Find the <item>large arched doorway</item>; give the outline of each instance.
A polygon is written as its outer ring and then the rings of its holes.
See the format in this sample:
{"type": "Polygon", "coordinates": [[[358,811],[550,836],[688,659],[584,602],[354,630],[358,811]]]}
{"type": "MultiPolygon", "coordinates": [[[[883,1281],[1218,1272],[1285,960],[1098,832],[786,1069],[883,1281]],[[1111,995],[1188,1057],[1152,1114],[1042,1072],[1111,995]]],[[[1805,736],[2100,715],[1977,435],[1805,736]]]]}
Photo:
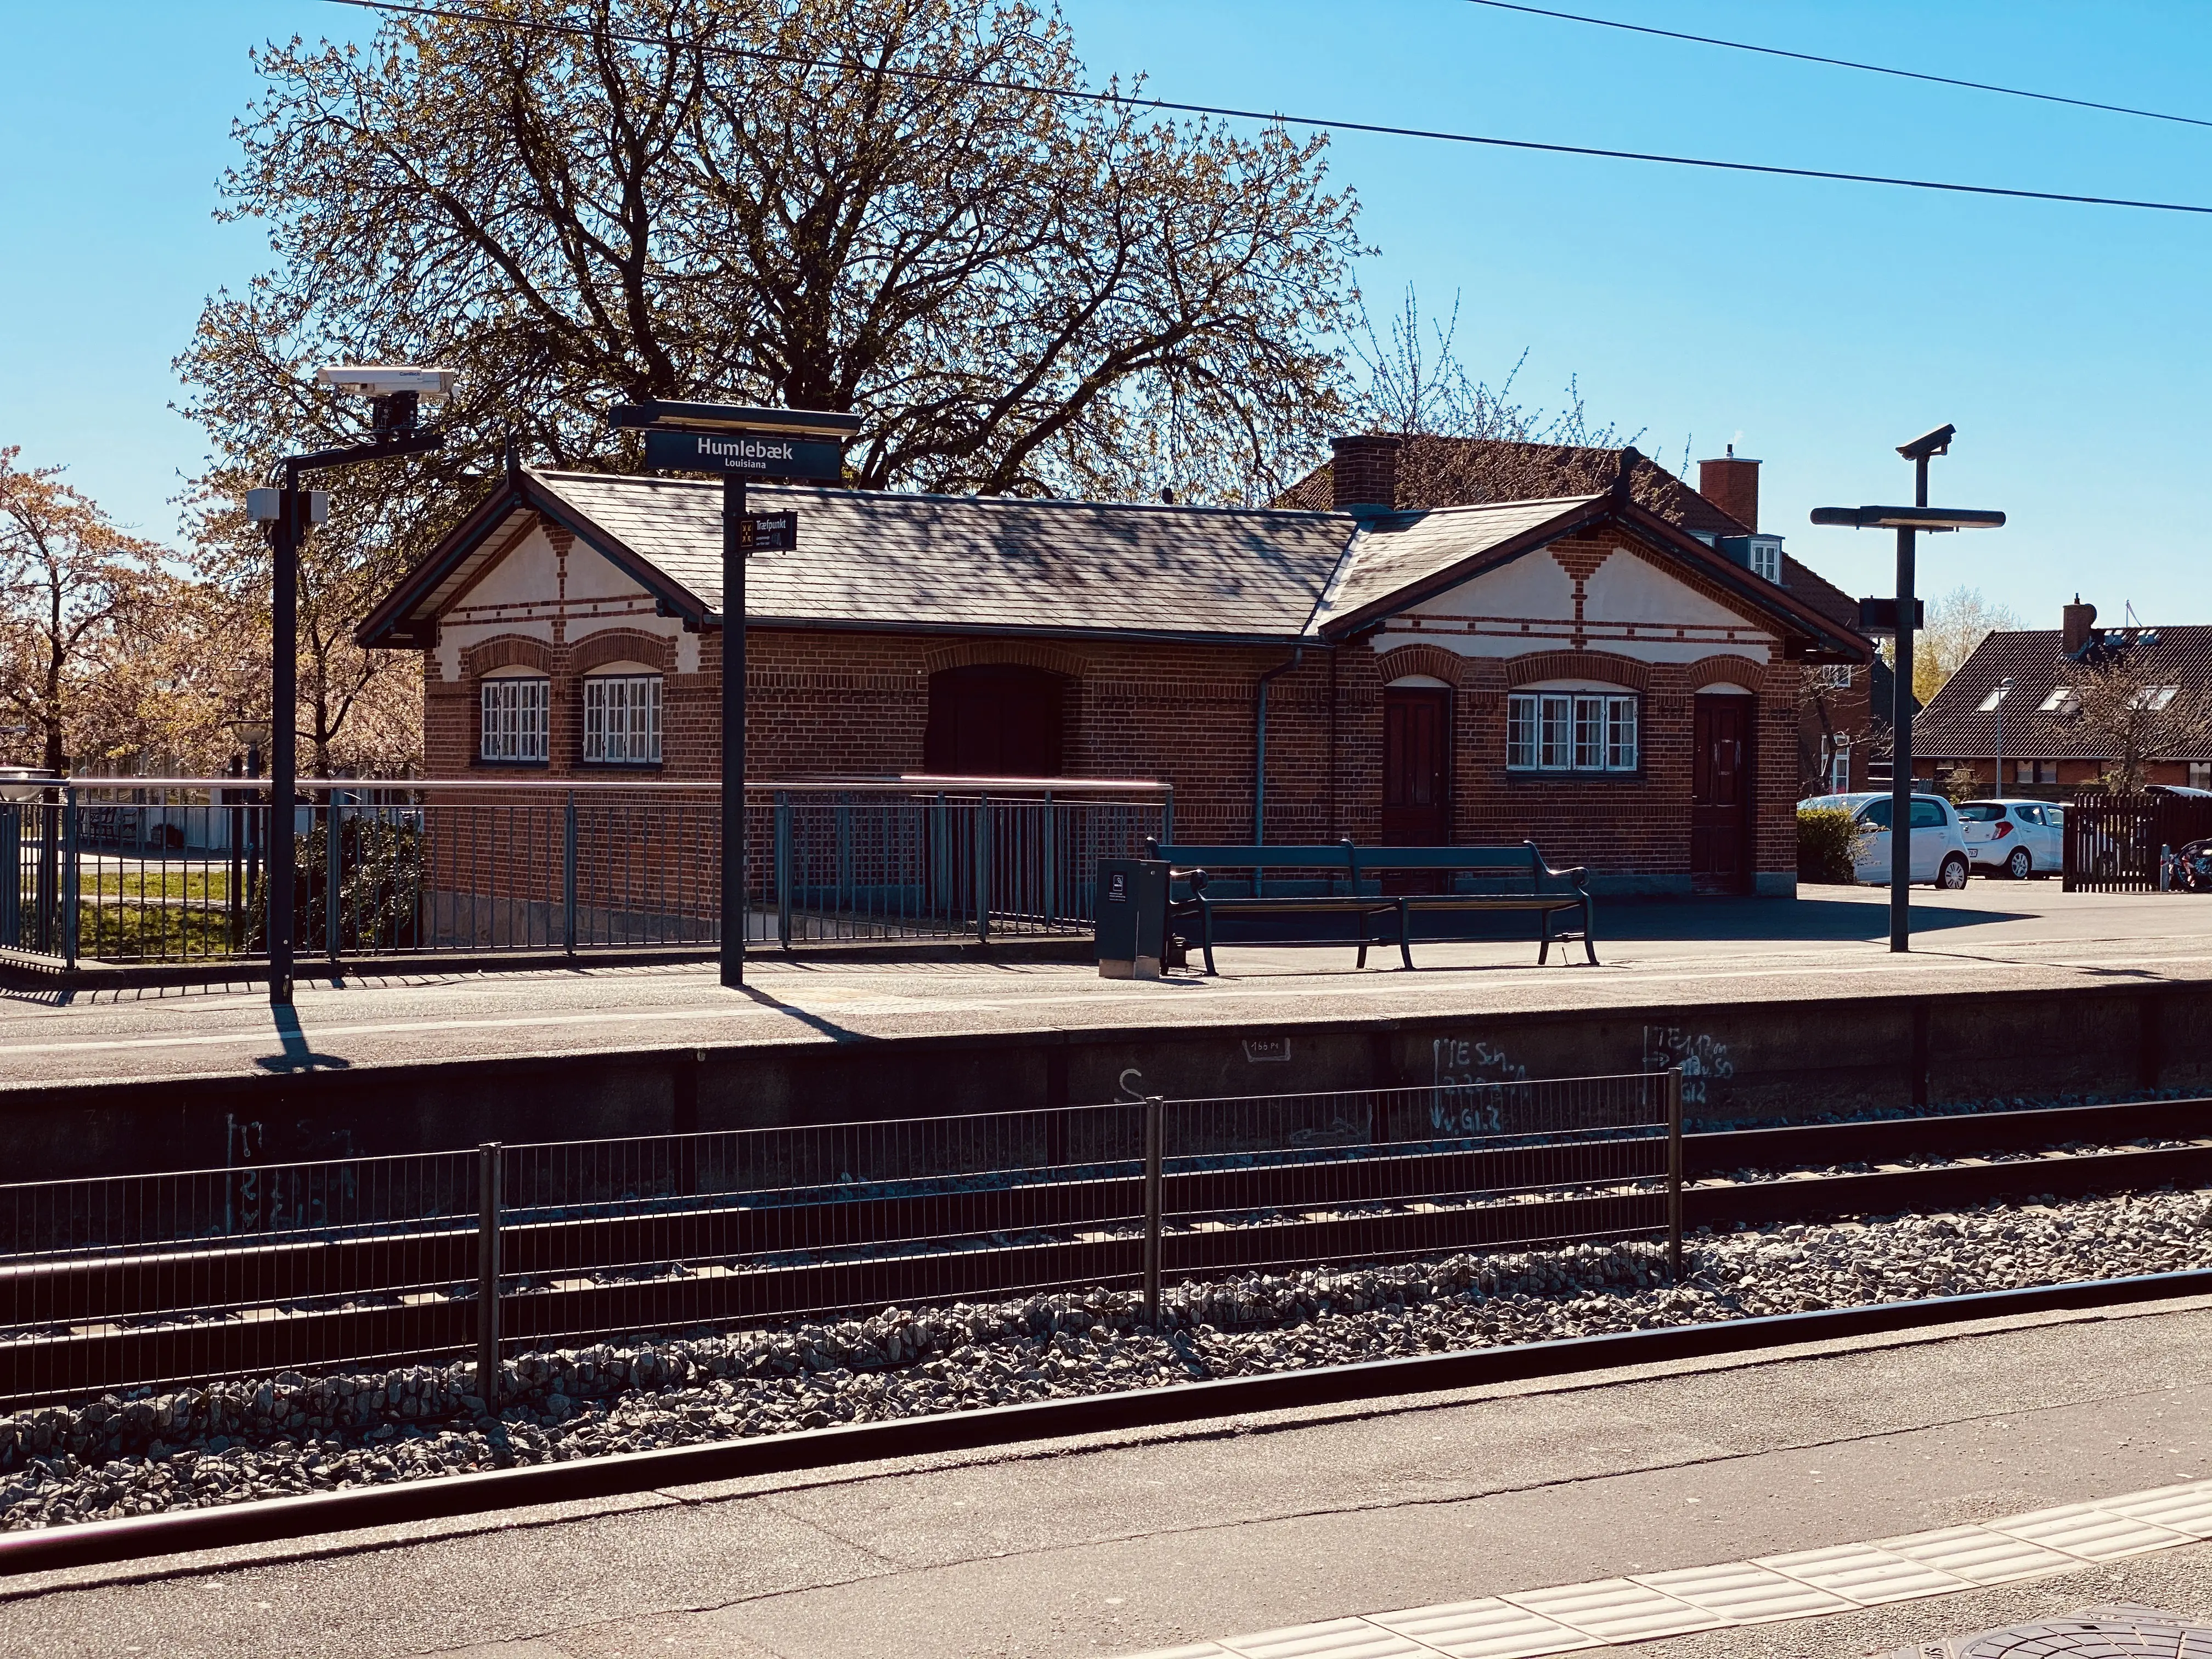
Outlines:
{"type": "Polygon", "coordinates": [[[1060,776],[1063,762],[1063,678],[1043,670],[1010,665],[977,665],[939,672],[930,677],[928,719],[925,736],[924,769],[937,775],[1042,778],[1060,776]]]}

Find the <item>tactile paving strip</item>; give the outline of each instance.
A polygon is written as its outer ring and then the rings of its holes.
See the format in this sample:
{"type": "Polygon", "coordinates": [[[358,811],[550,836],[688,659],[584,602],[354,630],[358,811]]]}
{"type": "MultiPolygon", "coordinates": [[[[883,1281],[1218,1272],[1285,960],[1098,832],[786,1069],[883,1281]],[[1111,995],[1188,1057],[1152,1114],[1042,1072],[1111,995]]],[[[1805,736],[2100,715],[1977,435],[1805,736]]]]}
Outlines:
{"type": "MultiPolygon", "coordinates": [[[[1535,1659],[1601,1645],[1632,1644],[1713,1629],[1800,1619],[2054,1574],[2212,1538],[2212,1480],[1894,1538],[1692,1569],[1650,1573],[1295,1626],[1137,1656],[1135,1659],[1535,1659]]],[[[2184,1659],[2212,1659],[2212,1650],[2187,1650],[2184,1659]]]]}

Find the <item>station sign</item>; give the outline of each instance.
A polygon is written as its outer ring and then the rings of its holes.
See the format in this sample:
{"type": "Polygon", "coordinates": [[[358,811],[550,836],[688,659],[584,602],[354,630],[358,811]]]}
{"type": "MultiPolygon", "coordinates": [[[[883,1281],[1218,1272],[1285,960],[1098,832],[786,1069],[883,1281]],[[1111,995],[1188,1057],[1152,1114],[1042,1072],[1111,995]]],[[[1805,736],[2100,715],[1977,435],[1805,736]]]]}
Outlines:
{"type": "MultiPolygon", "coordinates": [[[[1861,598],[1858,602],[1858,631],[1870,636],[1894,636],[1898,630],[1899,605],[1895,597],[1861,598]]],[[[1925,601],[1915,599],[1913,628],[1917,631],[1925,628],[1925,601]]]]}
{"type": "Polygon", "coordinates": [[[769,479],[838,481],[842,472],[842,447],[838,443],[781,435],[770,432],[653,429],[645,432],[645,463],[650,470],[734,474],[769,479]]]}
{"type": "Polygon", "coordinates": [[[739,521],[740,544],[750,553],[791,552],[797,547],[799,514],[795,510],[745,515],[739,521]]]}

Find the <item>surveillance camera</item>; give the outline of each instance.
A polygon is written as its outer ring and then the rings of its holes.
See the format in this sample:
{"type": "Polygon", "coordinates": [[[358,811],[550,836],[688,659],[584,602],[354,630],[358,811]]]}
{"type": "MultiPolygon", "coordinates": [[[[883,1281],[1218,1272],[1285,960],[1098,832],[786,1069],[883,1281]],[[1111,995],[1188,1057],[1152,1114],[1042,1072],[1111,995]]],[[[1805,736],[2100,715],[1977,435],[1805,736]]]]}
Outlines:
{"type": "Polygon", "coordinates": [[[1948,423],[1898,447],[1898,453],[1906,459],[1920,460],[1947,453],[1950,441],[1955,434],[1955,427],[1948,423]]]}
{"type": "Polygon", "coordinates": [[[380,398],[398,393],[411,393],[433,402],[448,398],[458,376],[453,369],[395,365],[375,366],[326,366],[317,370],[318,383],[335,389],[380,398]]]}

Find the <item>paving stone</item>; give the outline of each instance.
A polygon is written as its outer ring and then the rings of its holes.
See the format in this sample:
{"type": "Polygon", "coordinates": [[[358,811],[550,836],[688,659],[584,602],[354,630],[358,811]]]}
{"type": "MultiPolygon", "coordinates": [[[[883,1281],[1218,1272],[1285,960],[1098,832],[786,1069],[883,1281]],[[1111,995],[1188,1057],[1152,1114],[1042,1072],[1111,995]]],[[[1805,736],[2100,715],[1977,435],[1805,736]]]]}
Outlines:
{"type": "Polygon", "coordinates": [[[1878,1540],[1881,1548],[1980,1585],[2008,1583],[2079,1569],[2081,1559],[2039,1544],[1975,1526],[1962,1526],[1878,1540]]]}
{"type": "Polygon", "coordinates": [[[1717,1627],[1730,1621],[1632,1580],[1618,1578],[1580,1585],[1554,1588],[1509,1595],[1504,1599],[1606,1642],[1637,1642],[1717,1627]]]}
{"type": "Polygon", "coordinates": [[[1412,1638],[1454,1659],[1528,1659],[1598,1645],[1598,1639],[1498,1598],[1486,1599],[1369,1616],[1369,1621],[1412,1638]]]}
{"type": "Polygon", "coordinates": [[[1987,1522],[1988,1530],[2001,1532],[2089,1560],[2110,1560],[2153,1552],[2191,1540],[2189,1534],[2146,1521],[2088,1505],[2070,1505],[1987,1522]]]}
{"type": "Polygon", "coordinates": [[[1853,1609],[1858,1604],[1847,1598],[1752,1563],[1733,1563],[1715,1566],[1633,1576],[1633,1581],[1674,1597],[1733,1624],[1763,1623],[1853,1609]]]}
{"type": "Polygon", "coordinates": [[[1867,1607],[1967,1589],[1975,1587],[1966,1579],[1868,1543],[1759,1558],[1758,1564],[1867,1607]]]}
{"type": "Polygon", "coordinates": [[[1435,1659],[1435,1649],[1359,1618],[1347,1618],[1223,1639],[1221,1645],[1239,1659],[1435,1659]]]}

